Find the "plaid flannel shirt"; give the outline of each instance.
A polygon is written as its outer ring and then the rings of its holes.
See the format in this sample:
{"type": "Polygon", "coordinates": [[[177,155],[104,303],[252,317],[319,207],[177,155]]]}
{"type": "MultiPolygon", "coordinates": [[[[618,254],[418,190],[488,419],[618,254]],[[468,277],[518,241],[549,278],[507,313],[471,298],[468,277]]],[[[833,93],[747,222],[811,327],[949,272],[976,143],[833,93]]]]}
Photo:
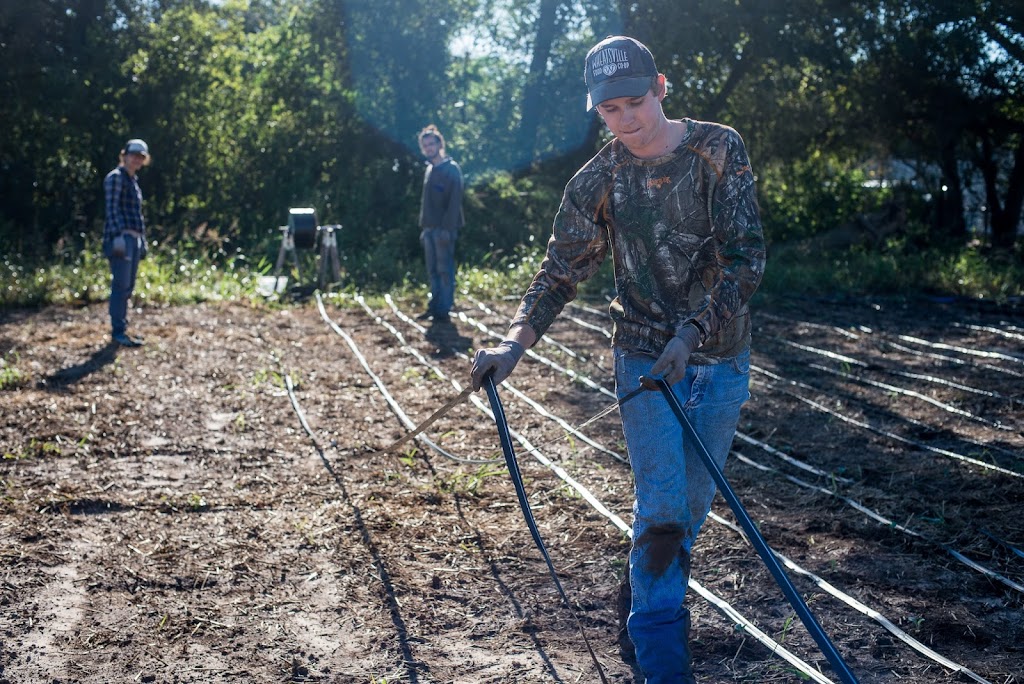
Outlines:
{"type": "Polygon", "coordinates": [[[128,230],[132,230],[144,235],[145,228],[142,207],[143,196],[137,178],[128,174],[124,167],[119,166],[106,175],[103,183],[105,198],[105,220],[103,237],[104,241],[110,240],[128,230]]]}

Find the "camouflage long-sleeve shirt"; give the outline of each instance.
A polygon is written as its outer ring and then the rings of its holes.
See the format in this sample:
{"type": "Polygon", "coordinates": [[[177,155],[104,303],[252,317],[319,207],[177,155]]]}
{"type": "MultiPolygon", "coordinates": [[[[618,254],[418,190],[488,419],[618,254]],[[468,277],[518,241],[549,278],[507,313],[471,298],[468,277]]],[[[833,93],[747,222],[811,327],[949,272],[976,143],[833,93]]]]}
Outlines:
{"type": "Polygon", "coordinates": [[[765,264],[765,246],[756,198],[754,178],[742,139],[736,131],[724,125],[683,119],[687,129],[681,144],[667,155],[651,160],[636,159],[619,140],[612,140],[569,181],[553,225],[545,259],[521,303],[511,326],[527,322],[540,337],[565,305],[576,297],[578,283],[593,275],[611,249],[617,295],[609,309],[614,322],[613,345],[629,350],[660,354],[667,342],[687,324],[694,324],[700,332],[702,345],[691,358],[692,363],[712,363],[738,354],[749,345],[751,328],[748,302],[760,282],[765,264]]]}

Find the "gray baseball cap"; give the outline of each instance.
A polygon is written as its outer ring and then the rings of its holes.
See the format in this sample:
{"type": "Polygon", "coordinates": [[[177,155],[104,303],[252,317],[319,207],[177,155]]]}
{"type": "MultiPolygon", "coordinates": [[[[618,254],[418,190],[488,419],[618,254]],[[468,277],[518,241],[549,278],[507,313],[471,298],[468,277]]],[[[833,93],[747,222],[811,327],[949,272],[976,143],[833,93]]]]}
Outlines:
{"type": "Polygon", "coordinates": [[[587,112],[605,100],[621,97],[639,97],[647,93],[651,86],[651,80],[659,74],[652,54],[646,46],[635,39],[624,36],[609,36],[591,48],[586,57],[585,72],[585,80],[588,90],[586,106],[587,112]]]}
{"type": "Polygon", "coordinates": [[[125,144],[124,151],[125,154],[140,154],[149,157],[149,149],[147,143],[141,139],[131,139],[125,144]]]}

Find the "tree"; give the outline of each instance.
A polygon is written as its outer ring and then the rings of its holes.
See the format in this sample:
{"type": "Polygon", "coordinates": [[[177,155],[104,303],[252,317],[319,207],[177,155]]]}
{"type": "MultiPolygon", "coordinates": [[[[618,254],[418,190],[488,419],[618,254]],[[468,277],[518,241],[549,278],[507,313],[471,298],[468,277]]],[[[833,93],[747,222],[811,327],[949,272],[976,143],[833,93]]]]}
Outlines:
{"type": "Polygon", "coordinates": [[[863,110],[869,119],[878,123],[875,134],[886,147],[934,164],[942,172],[932,192],[937,198],[935,225],[938,235],[960,239],[964,236],[965,188],[976,173],[983,179],[985,201],[991,220],[993,246],[1007,248],[1014,244],[1024,199],[1024,107],[1019,86],[1024,80],[1024,24],[1021,17],[1013,17],[1007,4],[977,0],[920,0],[916,2],[879,3],[864,42],[864,57],[858,68],[856,87],[850,93],[865,103],[863,110]]]}

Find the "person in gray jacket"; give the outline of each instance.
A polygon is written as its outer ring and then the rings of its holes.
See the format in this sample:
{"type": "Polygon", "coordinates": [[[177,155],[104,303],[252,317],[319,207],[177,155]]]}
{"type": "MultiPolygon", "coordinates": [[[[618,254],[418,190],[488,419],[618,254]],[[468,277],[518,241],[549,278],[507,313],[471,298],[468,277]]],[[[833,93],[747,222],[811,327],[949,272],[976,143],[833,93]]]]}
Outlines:
{"type": "Polygon", "coordinates": [[[435,125],[429,125],[420,131],[418,138],[421,151],[427,161],[424,177],[419,224],[421,230],[420,239],[424,249],[426,266],[431,297],[427,310],[418,317],[422,320],[447,321],[449,312],[454,303],[455,281],[455,244],[459,230],[465,225],[462,205],[463,179],[460,167],[454,160],[446,155],[444,138],[435,125]]]}
{"type": "Polygon", "coordinates": [[[149,146],[142,139],[132,139],[127,142],[120,153],[118,166],[107,174],[103,183],[105,199],[105,220],[102,247],[103,253],[109,260],[111,271],[111,291],[109,307],[113,341],[122,346],[133,347],[142,345],[141,338],[128,335],[127,330],[127,303],[133,292],[140,260],[146,256],[145,224],[142,209],[143,195],[137,179],[138,170],[150,163],[149,146]]]}

